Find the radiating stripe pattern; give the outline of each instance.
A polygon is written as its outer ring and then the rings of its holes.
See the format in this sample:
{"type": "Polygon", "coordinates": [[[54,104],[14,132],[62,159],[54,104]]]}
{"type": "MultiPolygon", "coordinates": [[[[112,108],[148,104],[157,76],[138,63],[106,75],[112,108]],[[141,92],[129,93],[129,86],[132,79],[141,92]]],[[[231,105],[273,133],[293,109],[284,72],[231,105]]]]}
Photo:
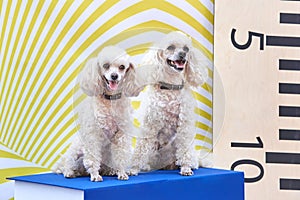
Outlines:
{"type": "MultiPolygon", "coordinates": [[[[107,1],[66,1],[2,0],[0,4],[0,146],[0,176],[19,175],[17,168],[21,171],[29,166],[32,172],[47,171],[57,160],[60,154],[65,151],[73,136],[77,131],[76,121],[77,115],[73,108],[85,98],[76,94],[78,90],[76,79],[86,60],[95,55],[106,45],[117,45],[122,47],[138,62],[148,47],[157,39],[171,30],[180,30],[191,36],[194,41],[211,61],[213,57],[213,1],[207,0],[170,1],[148,0],[117,1],[113,0],[107,1]]],[[[199,106],[194,110],[198,117],[195,126],[197,133],[195,145],[196,149],[204,149],[208,151],[212,149],[212,66],[210,66],[208,82],[192,93],[199,106]]],[[[139,101],[133,101],[133,107],[138,110],[139,101]]],[[[0,184],[0,200],[2,193],[0,184]]],[[[134,122],[139,124],[139,118],[134,122]]],[[[2,183],[7,181],[1,178],[2,183]]]]}

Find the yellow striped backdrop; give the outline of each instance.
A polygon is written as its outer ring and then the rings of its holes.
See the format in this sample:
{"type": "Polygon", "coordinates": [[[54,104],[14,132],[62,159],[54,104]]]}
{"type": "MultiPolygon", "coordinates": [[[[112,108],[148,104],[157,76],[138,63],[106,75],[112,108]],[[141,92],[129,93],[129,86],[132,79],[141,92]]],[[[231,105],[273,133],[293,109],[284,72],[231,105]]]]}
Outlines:
{"type": "MultiPolygon", "coordinates": [[[[194,40],[212,61],[213,55],[213,0],[189,0],[185,1],[175,0],[163,1],[159,0],[127,1],[97,1],[87,0],[83,1],[59,0],[0,0],[0,7],[0,199],[13,199],[13,183],[6,180],[5,177],[48,171],[66,149],[76,131],[76,114],[73,108],[85,97],[73,95],[79,90],[76,84],[76,78],[86,59],[98,53],[100,49],[106,45],[116,44],[126,49],[129,54],[137,61],[156,38],[171,30],[180,30],[191,36],[194,40]]],[[[199,105],[195,110],[198,117],[195,125],[197,132],[195,148],[208,151],[212,150],[212,68],[209,68],[209,82],[193,93],[199,105]]],[[[132,102],[133,107],[138,110],[141,103],[137,100],[132,102]]],[[[136,118],[134,122],[138,127],[139,122],[136,118]]]]}

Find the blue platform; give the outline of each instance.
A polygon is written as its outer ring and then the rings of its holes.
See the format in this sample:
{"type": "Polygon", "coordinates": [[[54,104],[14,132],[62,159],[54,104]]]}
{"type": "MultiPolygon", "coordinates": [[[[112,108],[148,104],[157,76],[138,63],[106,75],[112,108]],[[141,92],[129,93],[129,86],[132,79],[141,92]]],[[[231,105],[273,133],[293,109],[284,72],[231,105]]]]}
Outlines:
{"type": "Polygon", "coordinates": [[[115,177],[103,176],[104,182],[93,182],[89,181],[89,177],[82,177],[69,179],[65,178],[61,175],[51,173],[45,174],[33,175],[9,178],[16,181],[16,182],[40,184],[57,187],[79,190],[83,191],[84,195],[84,200],[93,200],[97,199],[106,200],[116,199],[145,200],[164,200],[188,199],[211,200],[244,200],[244,174],[241,172],[237,172],[225,170],[205,168],[201,168],[194,171],[194,176],[182,176],[175,170],[169,171],[165,170],[155,171],[147,173],[143,173],[137,176],[130,176],[129,181],[120,181],[115,177]]]}

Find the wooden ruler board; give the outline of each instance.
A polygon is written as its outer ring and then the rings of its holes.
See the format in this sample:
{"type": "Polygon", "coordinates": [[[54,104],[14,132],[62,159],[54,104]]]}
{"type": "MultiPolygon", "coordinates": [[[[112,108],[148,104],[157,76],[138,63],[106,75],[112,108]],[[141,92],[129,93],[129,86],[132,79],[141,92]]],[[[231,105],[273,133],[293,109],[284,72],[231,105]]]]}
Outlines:
{"type": "Polygon", "coordinates": [[[214,61],[215,66],[214,77],[214,132],[214,166],[245,172],[245,196],[247,200],[285,199],[292,200],[300,199],[300,1],[266,0],[215,0],[214,61]]]}

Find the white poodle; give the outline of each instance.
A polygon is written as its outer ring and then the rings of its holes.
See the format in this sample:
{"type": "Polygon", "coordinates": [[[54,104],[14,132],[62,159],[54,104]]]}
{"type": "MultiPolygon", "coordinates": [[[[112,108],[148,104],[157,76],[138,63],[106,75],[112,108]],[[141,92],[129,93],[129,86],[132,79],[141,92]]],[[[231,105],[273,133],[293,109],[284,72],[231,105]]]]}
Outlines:
{"type": "Polygon", "coordinates": [[[132,155],[131,131],[132,121],[130,118],[131,108],[130,100],[127,96],[137,95],[142,88],[137,87],[135,79],[135,70],[133,64],[130,63],[129,57],[124,50],[114,46],[109,46],[102,49],[97,58],[93,58],[88,61],[79,78],[81,89],[88,95],[78,112],[80,129],[78,134],[67,151],[57,164],[55,171],[59,173],[63,173],[65,177],[73,177],[85,175],[90,175],[90,181],[102,181],[102,175],[117,175],[119,180],[127,180],[128,176],[126,172],[129,168],[132,155]]]}
{"type": "Polygon", "coordinates": [[[138,139],[132,163],[131,174],[137,175],[139,171],[161,168],[168,166],[169,169],[175,166],[180,167],[180,174],[187,176],[194,174],[192,169],[198,168],[198,157],[194,148],[195,128],[195,115],[194,110],[196,102],[191,93],[191,88],[200,86],[206,81],[208,60],[199,50],[193,47],[191,39],[181,32],[170,32],[163,39],[153,46],[145,56],[144,63],[154,68],[147,70],[152,73],[154,83],[149,89],[149,99],[150,103],[147,109],[142,129],[145,135],[138,139]]]}

